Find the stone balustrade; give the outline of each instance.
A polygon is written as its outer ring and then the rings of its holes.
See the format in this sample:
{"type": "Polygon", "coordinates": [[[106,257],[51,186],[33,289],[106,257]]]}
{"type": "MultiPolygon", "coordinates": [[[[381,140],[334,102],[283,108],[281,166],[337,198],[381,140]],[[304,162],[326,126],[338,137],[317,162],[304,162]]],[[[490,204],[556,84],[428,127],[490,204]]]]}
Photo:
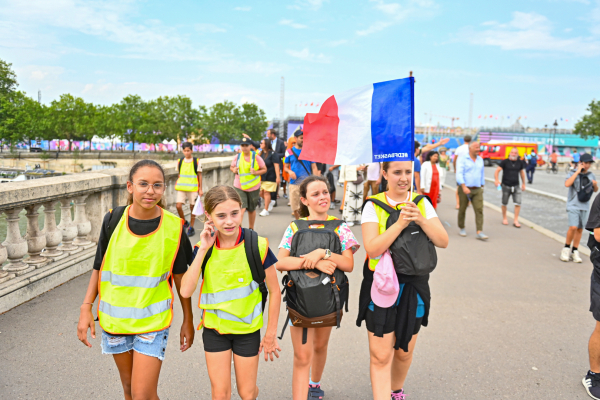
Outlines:
{"type": "MultiPolygon", "coordinates": [[[[6,217],[6,226],[0,229],[6,229],[6,240],[0,244],[0,313],[26,301],[91,269],[103,217],[110,209],[127,203],[126,184],[130,168],[116,168],[90,173],[85,173],[25,181],[0,184],[0,213],[6,217]],[[22,237],[19,225],[24,209],[27,222],[26,234],[22,237]],[[56,223],[56,209],[60,208],[60,224],[56,223]],[[41,220],[43,218],[43,229],[39,229],[41,220]]],[[[205,192],[216,184],[233,184],[233,175],[229,169],[231,157],[200,159],[203,171],[203,188],[205,192]]],[[[167,188],[164,197],[168,210],[175,213],[175,185],[178,175],[176,162],[164,165],[167,188]]]]}

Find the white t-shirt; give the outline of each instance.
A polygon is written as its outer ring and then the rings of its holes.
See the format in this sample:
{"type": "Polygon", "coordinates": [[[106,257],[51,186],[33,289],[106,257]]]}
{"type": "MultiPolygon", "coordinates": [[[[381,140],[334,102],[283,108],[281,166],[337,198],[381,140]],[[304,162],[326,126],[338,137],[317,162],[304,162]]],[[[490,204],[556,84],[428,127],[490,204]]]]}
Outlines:
{"type": "MultiPolygon", "coordinates": [[[[361,220],[361,224],[371,222],[380,223],[376,213],[373,202],[368,202],[365,206],[362,212],[361,220]]],[[[422,199],[421,202],[424,202],[425,214],[426,219],[429,219],[437,217],[437,213],[431,204],[427,199],[422,199]]],[[[387,203],[393,207],[403,202],[396,202],[392,200],[386,195],[387,203]]]]}
{"type": "Polygon", "coordinates": [[[380,175],[380,163],[378,162],[373,162],[375,163],[371,163],[367,164],[368,169],[367,170],[367,180],[370,181],[376,181],[379,179],[380,175]]]}
{"type": "Polygon", "coordinates": [[[457,148],[455,152],[456,159],[458,162],[458,157],[469,154],[469,145],[467,144],[463,144],[457,148]]]}

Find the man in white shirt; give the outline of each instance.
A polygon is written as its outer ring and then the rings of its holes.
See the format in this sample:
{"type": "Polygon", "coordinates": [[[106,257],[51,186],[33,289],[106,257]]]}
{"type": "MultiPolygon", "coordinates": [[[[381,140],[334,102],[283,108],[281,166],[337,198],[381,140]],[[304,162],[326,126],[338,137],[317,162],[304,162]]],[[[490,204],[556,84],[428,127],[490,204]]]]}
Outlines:
{"type": "MultiPolygon", "coordinates": [[[[454,154],[453,167],[455,174],[457,169],[456,169],[458,158],[462,156],[468,156],[469,154],[469,146],[472,139],[470,135],[468,135],[464,137],[464,144],[458,147],[455,152],[454,154]]],[[[456,209],[460,209],[458,189],[456,192],[456,209]]],[[[459,186],[458,182],[457,184],[457,188],[459,186]]]]}
{"type": "Polygon", "coordinates": [[[369,189],[371,189],[373,195],[379,194],[379,190],[380,168],[380,162],[374,162],[367,164],[367,169],[366,178],[364,182],[363,199],[363,203],[369,195],[369,189]]]}

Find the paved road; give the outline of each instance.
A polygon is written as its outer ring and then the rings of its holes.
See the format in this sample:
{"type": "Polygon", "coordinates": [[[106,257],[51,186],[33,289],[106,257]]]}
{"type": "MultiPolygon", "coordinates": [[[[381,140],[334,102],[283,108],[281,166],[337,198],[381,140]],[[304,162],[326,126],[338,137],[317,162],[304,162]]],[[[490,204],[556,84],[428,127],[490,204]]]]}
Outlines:
{"type": "MultiPolygon", "coordinates": [[[[446,201],[440,205],[439,213],[450,233],[450,247],[439,251],[439,266],[431,276],[432,298],[430,325],[421,331],[406,389],[412,400],[463,399],[588,399],[580,381],[587,368],[587,340],[594,324],[588,309],[590,264],[586,257],[581,265],[561,263],[556,256],[556,242],[530,229],[518,229],[503,226],[490,209],[486,210],[486,231],[491,239],[486,243],[475,240],[472,213],[467,218],[468,238],[457,236],[454,203],[446,201]]],[[[78,311],[90,274],[86,274],[0,316],[0,399],[120,399],[120,384],[112,358],[101,354],[98,340],[93,341],[93,349],[86,349],[76,338],[78,311]]],[[[356,269],[350,276],[351,290],[350,311],[339,330],[334,330],[329,349],[329,360],[323,379],[323,386],[329,399],[371,399],[366,330],[355,326],[362,262],[366,254],[362,249],[355,255],[356,269]]],[[[179,353],[177,339],[182,313],[176,312],[158,391],[162,399],[210,399],[209,385],[200,335],[187,353],[179,353]]],[[[259,375],[260,399],[290,399],[292,360],[292,348],[288,333],[282,342],[283,356],[274,363],[261,362],[259,375]]],[[[275,250],[289,219],[289,208],[280,205],[270,218],[259,218],[257,230],[270,239],[271,248],[275,250]]],[[[446,189],[443,194],[445,200],[452,198],[453,193],[446,189]]],[[[352,229],[360,240],[360,225],[352,229]]],[[[283,309],[279,325],[283,322],[283,309]]]]}

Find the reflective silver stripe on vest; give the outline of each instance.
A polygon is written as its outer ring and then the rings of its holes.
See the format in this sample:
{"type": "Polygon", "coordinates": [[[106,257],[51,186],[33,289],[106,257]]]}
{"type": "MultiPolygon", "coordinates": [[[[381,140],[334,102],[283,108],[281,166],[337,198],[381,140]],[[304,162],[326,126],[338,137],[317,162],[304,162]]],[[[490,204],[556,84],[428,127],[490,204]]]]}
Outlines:
{"type": "Polygon", "coordinates": [[[206,312],[214,314],[221,319],[237,322],[243,322],[241,323],[251,324],[254,319],[262,314],[262,301],[260,301],[255,307],[251,314],[243,318],[239,318],[227,312],[221,310],[205,309],[206,312]]]}
{"type": "Polygon", "coordinates": [[[100,300],[99,311],[100,311],[109,316],[116,318],[139,319],[147,318],[161,313],[170,309],[171,305],[171,299],[167,299],[150,305],[144,308],[126,307],[115,306],[100,300]]]}
{"type": "Polygon", "coordinates": [[[215,293],[205,293],[201,294],[200,304],[203,305],[213,304],[217,304],[228,301],[242,299],[247,297],[251,295],[259,286],[255,281],[251,281],[250,285],[229,290],[227,290],[215,293]]]}
{"type": "Polygon", "coordinates": [[[197,178],[197,175],[185,175],[181,174],[178,176],[185,178],[197,178]]]}
{"type": "Polygon", "coordinates": [[[239,174],[240,177],[243,177],[253,175],[252,173],[246,173],[242,174],[239,174]]]}
{"type": "Polygon", "coordinates": [[[242,186],[246,186],[253,185],[253,186],[260,181],[260,177],[256,177],[256,178],[249,181],[247,181],[243,183],[241,183],[242,186]]]}
{"type": "Polygon", "coordinates": [[[115,274],[109,271],[103,271],[101,277],[101,282],[109,282],[115,286],[129,287],[150,288],[156,288],[162,282],[166,280],[169,275],[169,272],[167,272],[162,275],[158,277],[149,277],[131,276],[121,275],[115,274]]]}
{"type": "Polygon", "coordinates": [[[199,185],[197,184],[181,183],[177,183],[176,186],[183,186],[196,187],[199,185]]]}

